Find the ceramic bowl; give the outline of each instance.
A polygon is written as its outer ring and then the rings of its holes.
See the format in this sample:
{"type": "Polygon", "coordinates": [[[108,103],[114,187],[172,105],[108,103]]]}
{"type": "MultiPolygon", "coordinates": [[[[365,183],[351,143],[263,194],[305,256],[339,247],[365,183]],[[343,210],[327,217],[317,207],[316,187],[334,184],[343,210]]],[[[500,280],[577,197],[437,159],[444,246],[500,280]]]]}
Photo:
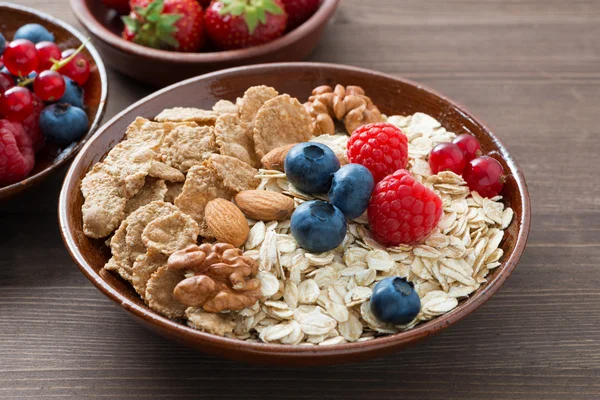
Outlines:
{"type": "MultiPolygon", "coordinates": [[[[98,126],[104,113],[108,90],[107,85],[108,81],[105,69],[100,57],[93,45],[88,44],[83,52],[90,63],[91,74],[89,80],[84,87],[85,93],[86,110],[90,123],[89,131],[82,139],[65,149],[61,149],[49,143],[37,154],[35,167],[26,179],[8,186],[0,187],[0,199],[10,197],[46,179],[68,162],[91,136],[98,126]]],[[[69,25],[48,15],[32,9],[2,2],[0,6],[0,19],[2,23],[0,29],[7,40],[11,40],[17,28],[28,23],[40,23],[54,34],[56,42],[61,49],[76,48],[87,38],[69,25]]]]}
{"type": "Polygon", "coordinates": [[[321,6],[313,16],[299,27],[270,43],[245,49],[216,52],[185,53],[153,49],[124,40],[121,36],[123,25],[115,11],[107,8],[98,0],[70,0],[73,11],[83,26],[88,30],[108,66],[134,79],[156,86],[161,87],[201,74],[231,67],[261,63],[304,60],[316,48],[327,22],[334,14],[340,0],[322,0],[321,6]]]}
{"type": "Polygon", "coordinates": [[[245,361],[289,365],[310,365],[354,362],[395,351],[437,333],[468,315],[480,306],[500,288],[516,266],[525,246],[530,224],[529,196],[521,169],[498,138],[474,116],[451,100],[421,85],[399,78],[353,67],[319,63],[280,63],[235,68],[193,78],[161,90],[132,105],[103,126],[85,146],[73,163],[67,175],[59,200],[60,227],[66,246],[82,272],[99,290],[142,324],[168,338],[205,352],[245,361]],[[488,276],[488,282],[452,311],[408,331],[364,342],[312,347],[253,343],[211,335],[188,327],[182,323],[164,318],[148,308],[128,283],[102,269],[109,256],[109,250],[102,240],[92,240],[83,235],[81,208],[83,201],[79,186],[87,171],[121,140],[128,125],[138,116],[152,118],[165,108],[176,106],[210,108],[214,102],[222,98],[234,100],[250,86],[263,84],[273,86],[281,93],[288,93],[301,99],[307,99],[313,88],[320,85],[336,85],[360,85],[385,114],[411,114],[418,111],[426,113],[437,119],[448,129],[457,133],[471,133],[479,139],[485,153],[493,152],[509,175],[502,194],[506,202],[515,212],[514,220],[506,231],[501,247],[504,252],[501,266],[488,276]]]}

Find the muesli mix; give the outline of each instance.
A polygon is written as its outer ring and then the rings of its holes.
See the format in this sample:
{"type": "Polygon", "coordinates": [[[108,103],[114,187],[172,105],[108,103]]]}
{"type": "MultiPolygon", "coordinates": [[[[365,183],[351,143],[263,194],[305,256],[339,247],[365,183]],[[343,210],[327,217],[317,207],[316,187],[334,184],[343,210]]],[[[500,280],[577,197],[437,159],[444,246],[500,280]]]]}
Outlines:
{"type": "Polygon", "coordinates": [[[362,341],[408,329],[450,311],[484,283],[489,272],[501,264],[503,234],[513,218],[513,211],[502,203],[503,168],[493,157],[483,156],[477,139],[467,134],[456,136],[427,114],[384,116],[359,86],[317,87],[305,104],[268,86],[251,87],[235,103],[222,99],[210,110],[175,108],[164,110],[152,121],[139,117],[129,126],[124,139],[82,179],[84,233],[91,238],[106,238],[113,255],[104,268],[127,280],[152,310],[203,331],[242,340],[295,345],[327,345],[362,341]]]}

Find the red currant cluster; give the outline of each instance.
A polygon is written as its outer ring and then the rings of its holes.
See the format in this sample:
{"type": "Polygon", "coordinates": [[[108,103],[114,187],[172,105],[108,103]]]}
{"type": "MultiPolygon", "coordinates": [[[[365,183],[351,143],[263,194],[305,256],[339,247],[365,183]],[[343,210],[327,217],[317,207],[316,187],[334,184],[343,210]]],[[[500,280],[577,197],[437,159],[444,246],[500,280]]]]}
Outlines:
{"type": "MultiPolygon", "coordinates": [[[[53,141],[60,146],[66,145],[65,133],[59,132],[57,120],[61,119],[64,130],[73,139],[87,129],[87,116],[83,110],[83,85],[88,81],[90,74],[90,64],[80,52],[86,44],[77,49],[61,50],[58,45],[50,41],[40,41],[36,43],[27,39],[15,37],[13,41],[6,43],[4,36],[0,35],[0,185],[13,183],[26,177],[34,166],[33,154],[42,148],[46,139],[53,141]],[[69,128],[71,121],[77,121],[77,132],[69,128]],[[76,117],[66,118],[72,114],[76,117]]],[[[46,31],[49,37],[53,39],[53,35],[46,31]]]]}
{"type": "Polygon", "coordinates": [[[434,147],[429,155],[429,164],[433,173],[436,174],[442,171],[451,171],[463,177],[471,191],[477,191],[481,196],[490,198],[499,194],[503,187],[505,180],[505,174],[502,165],[495,159],[491,157],[482,155],[481,147],[479,141],[473,136],[469,134],[461,134],[454,139],[453,142],[441,143],[434,147]]]}

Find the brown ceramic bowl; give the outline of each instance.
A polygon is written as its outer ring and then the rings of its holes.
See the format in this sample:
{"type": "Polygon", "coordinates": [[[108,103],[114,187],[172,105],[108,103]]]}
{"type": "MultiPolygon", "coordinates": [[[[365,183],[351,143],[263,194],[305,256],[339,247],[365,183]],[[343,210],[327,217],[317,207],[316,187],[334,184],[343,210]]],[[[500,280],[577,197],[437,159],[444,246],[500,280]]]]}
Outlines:
{"type": "Polygon", "coordinates": [[[94,38],[94,42],[108,65],[126,75],[140,81],[161,87],[201,74],[231,67],[261,63],[291,61],[300,61],[306,58],[317,46],[327,22],[334,14],[340,0],[322,0],[321,6],[310,19],[294,30],[267,44],[239,50],[217,52],[183,53],[149,48],[122,39],[121,34],[123,25],[118,15],[104,6],[100,0],[70,0],[72,9],[78,19],[94,38]]]}
{"type": "MultiPolygon", "coordinates": [[[[7,198],[42,181],[68,162],[91,136],[98,126],[103,115],[108,91],[106,71],[98,53],[92,45],[88,44],[83,53],[90,62],[91,74],[89,80],[84,87],[85,95],[86,110],[90,123],[89,131],[82,139],[65,149],[61,149],[49,143],[37,154],[35,167],[26,179],[8,186],[0,187],[0,199],[7,198]]],[[[76,48],[87,38],[67,24],[41,12],[28,8],[6,3],[0,3],[0,30],[8,40],[12,39],[15,32],[20,26],[29,23],[40,23],[54,34],[56,42],[61,49],[76,48]]]]}
{"type": "Polygon", "coordinates": [[[461,106],[425,87],[399,78],[353,67],[318,63],[279,63],[236,68],[200,76],[163,89],[132,105],[103,126],[85,146],[73,163],[67,175],[59,200],[60,227],[66,246],[81,270],[96,287],[138,321],[161,335],[202,351],[244,361],[293,365],[310,365],[354,362],[395,351],[436,333],[465,317],[479,307],[499,289],[515,267],[525,247],[530,225],[530,209],[528,192],[521,169],[503,145],[492,132],[461,106]],[[507,203],[515,212],[514,221],[506,231],[501,247],[504,251],[502,263],[489,277],[488,282],[451,312],[408,331],[359,343],[312,347],[251,343],[212,335],[189,328],[185,324],[162,317],[148,308],[128,283],[101,269],[109,257],[109,251],[102,240],[92,240],[83,235],[81,206],[84,202],[78,186],[86,172],[123,138],[127,126],[138,116],[152,118],[164,108],[176,106],[210,108],[215,101],[223,98],[233,100],[242,95],[249,86],[265,84],[273,86],[281,93],[288,93],[301,99],[307,99],[313,87],[325,84],[360,85],[385,114],[409,114],[420,111],[436,117],[446,128],[457,133],[471,133],[481,141],[484,152],[493,152],[510,175],[502,193],[507,203]]]}

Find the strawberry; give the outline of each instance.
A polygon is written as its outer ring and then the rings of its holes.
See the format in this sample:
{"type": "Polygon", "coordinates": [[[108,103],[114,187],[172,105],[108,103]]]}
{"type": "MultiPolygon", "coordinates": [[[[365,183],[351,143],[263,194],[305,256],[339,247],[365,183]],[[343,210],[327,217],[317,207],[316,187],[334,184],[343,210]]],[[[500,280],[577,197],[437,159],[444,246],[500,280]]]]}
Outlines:
{"type": "Polygon", "coordinates": [[[127,0],[102,0],[102,3],[108,8],[116,10],[119,14],[125,14],[129,13],[130,9],[129,1],[127,0]]]}
{"type": "Polygon", "coordinates": [[[163,49],[174,49],[181,52],[194,52],[200,50],[204,43],[205,39],[202,8],[196,0],[130,0],[131,12],[128,16],[122,17],[125,27],[123,33],[123,38],[148,47],[163,49]]]}
{"type": "Polygon", "coordinates": [[[214,45],[223,50],[231,50],[255,46],[269,42],[283,35],[287,22],[287,14],[281,0],[214,0],[206,11],[204,20],[207,32],[214,45]]]}
{"type": "Polygon", "coordinates": [[[287,30],[290,31],[294,29],[303,23],[311,17],[316,11],[319,7],[320,1],[318,0],[282,0],[282,2],[288,15],[288,19],[287,30]]]}

